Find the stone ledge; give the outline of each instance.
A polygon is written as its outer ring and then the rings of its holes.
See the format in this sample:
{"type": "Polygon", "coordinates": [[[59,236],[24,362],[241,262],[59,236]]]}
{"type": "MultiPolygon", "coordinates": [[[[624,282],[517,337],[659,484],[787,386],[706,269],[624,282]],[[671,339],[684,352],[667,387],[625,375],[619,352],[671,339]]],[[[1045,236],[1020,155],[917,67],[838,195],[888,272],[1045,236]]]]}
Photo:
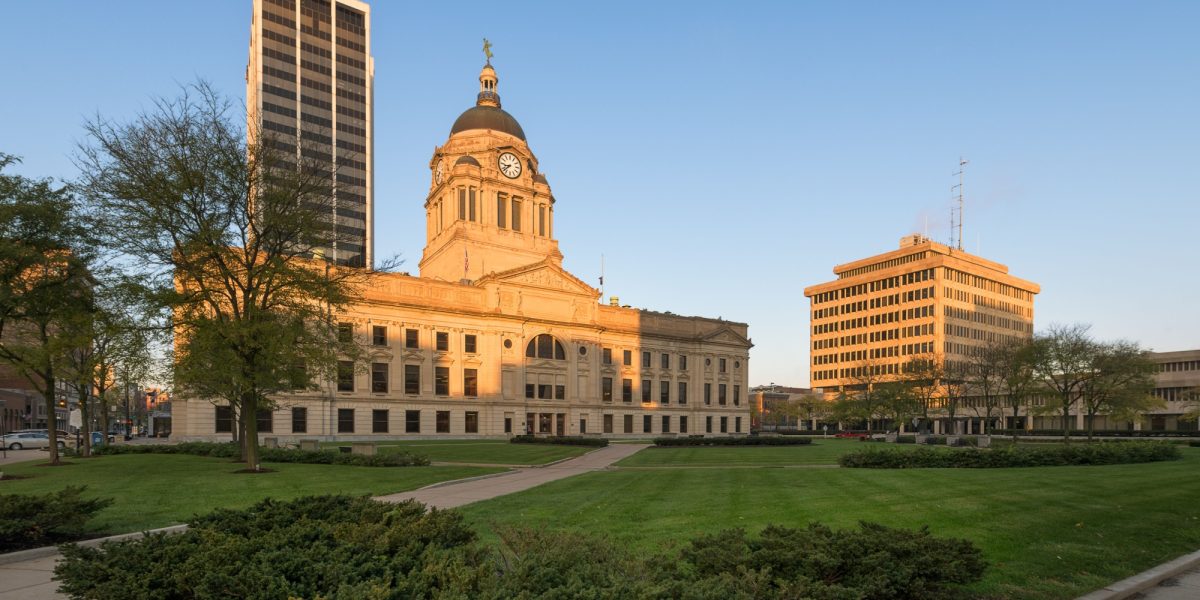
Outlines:
{"type": "Polygon", "coordinates": [[[1179,575],[1200,565],[1200,551],[1196,551],[1132,576],[1080,597],[1076,600],[1119,600],[1127,598],[1156,586],[1164,580],[1179,575]]]}

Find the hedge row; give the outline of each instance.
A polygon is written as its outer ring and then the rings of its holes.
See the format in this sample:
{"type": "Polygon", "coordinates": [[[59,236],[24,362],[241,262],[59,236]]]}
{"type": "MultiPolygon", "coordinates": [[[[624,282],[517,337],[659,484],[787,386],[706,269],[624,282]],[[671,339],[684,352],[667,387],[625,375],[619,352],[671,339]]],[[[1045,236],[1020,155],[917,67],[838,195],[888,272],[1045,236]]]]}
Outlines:
{"type": "MultiPolygon", "coordinates": [[[[1200,437],[1200,431],[1154,431],[1144,430],[1140,431],[1128,430],[1103,430],[1097,429],[1092,432],[1093,436],[1116,437],[1150,438],[1165,437],[1200,437]]],[[[1063,433],[1062,429],[1038,429],[1034,430],[1016,429],[992,429],[990,434],[1000,436],[1010,436],[1014,435],[1023,436],[1052,436],[1062,437],[1063,433]]],[[[1074,437],[1088,437],[1088,430],[1071,429],[1070,435],[1074,437]]]]}
{"type": "MultiPolygon", "coordinates": [[[[284,463],[325,464],[356,466],[384,467],[425,466],[431,464],[426,456],[403,452],[370,455],[350,454],[329,450],[308,451],[291,449],[261,447],[259,453],[261,462],[284,463]]],[[[185,442],[178,444],[169,445],[157,444],[135,445],[104,445],[95,449],[94,453],[100,455],[133,454],[183,454],[223,458],[236,458],[240,456],[240,450],[237,444],[229,443],[199,442],[185,442]]]]}
{"type": "Polygon", "coordinates": [[[550,436],[518,435],[510,438],[510,443],[527,444],[545,444],[578,446],[595,447],[604,447],[609,445],[608,439],[573,436],[550,436]]]}
{"type": "Polygon", "coordinates": [[[918,448],[911,451],[879,450],[869,449],[845,454],[839,457],[839,465],[849,468],[876,468],[889,469],[912,468],[995,468],[1080,465],[1099,465],[1152,462],[1181,459],[1180,448],[1173,444],[1150,442],[1131,442],[1118,444],[1082,444],[1043,448],[1015,446],[985,449],[970,448],[961,450],[918,448]]]}
{"type": "Polygon", "coordinates": [[[223,510],[192,519],[183,533],[104,543],[99,549],[67,546],[55,571],[65,594],[79,598],[223,598],[246,599],[309,598],[346,599],[369,598],[573,598],[718,599],[853,598],[865,600],[947,599],[964,597],[962,585],[978,581],[986,568],[981,552],[968,540],[935,538],[927,529],[907,530],[862,523],[858,529],[836,531],[817,524],[802,528],[768,527],[755,537],[736,529],[698,537],[681,549],[651,555],[588,533],[499,528],[499,547],[482,544],[456,511],[427,510],[418,503],[383,504],[364,498],[325,496],[282,502],[267,500],[243,511],[223,510]]]}
{"type": "Polygon", "coordinates": [[[38,496],[32,495],[0,495],[0,553],[51,545],[83,538],[85,524],[98,512],[113,503],[113,499],[83,499],[81,496],[86,487],[69,487],[60,491],[38,496]]]}
{"type": "Polygon", "coordinates": [[[664,447],[697,446],[782,446],[807,445],[812,443],[812,439],[807,437],[747,436],[749,437],[661,437],[653,439],[655,446],[664,447]]]}

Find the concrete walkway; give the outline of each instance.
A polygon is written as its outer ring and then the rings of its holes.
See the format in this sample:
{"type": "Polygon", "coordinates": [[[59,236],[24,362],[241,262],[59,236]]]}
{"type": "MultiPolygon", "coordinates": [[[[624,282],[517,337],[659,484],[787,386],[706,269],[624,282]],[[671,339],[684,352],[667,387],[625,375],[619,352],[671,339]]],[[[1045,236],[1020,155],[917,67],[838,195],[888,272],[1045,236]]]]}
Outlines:
{"type": "MultiPolygon", "coordinates": [[[[520,468],[510,472],[455,482],[447,482],[412,491],[378,497],[378,501],[396,502],[413,499],[438,508],[450,508],[526,490],[551,481],[602,469],[648,446],[647,444],[614,444],[569,460],[542,467],[520,468]]],[[[58,583],[52,581],[54,567],[61,556],[54,554],[0,565],[0,600],[63,600],[67,597],[56,592],[58,583]]]]}
{"type": "Polygon", "coordinates": [[[1155,587],[1145,590],[1139,595],[1131,597],[1147,600],[1195,600],[1200,597],[1200,568],[1196,568],[1177,576],[1166,579],[1155,587]]]}

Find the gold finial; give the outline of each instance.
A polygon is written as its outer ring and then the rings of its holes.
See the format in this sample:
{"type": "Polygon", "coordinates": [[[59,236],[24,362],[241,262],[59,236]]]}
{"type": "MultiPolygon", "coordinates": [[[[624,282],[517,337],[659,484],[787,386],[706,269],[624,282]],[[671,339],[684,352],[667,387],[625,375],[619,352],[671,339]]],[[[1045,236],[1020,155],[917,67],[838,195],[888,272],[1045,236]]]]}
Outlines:
{"type": "Polygon", "coordinates": [[[490,64],[490,60],[493,56],[493,53],[491,51],[491,44],[487,38],[483,38],[483,51],[485,55],[487,60],[487,64],[491,65],[490,64]]]}

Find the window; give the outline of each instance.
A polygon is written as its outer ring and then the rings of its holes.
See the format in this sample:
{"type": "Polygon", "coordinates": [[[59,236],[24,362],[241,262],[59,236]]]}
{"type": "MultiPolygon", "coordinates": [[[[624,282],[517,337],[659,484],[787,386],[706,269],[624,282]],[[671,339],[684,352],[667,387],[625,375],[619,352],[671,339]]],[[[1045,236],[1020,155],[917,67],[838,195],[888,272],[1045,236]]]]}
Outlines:
{"type": "Polygon", "coordinates": [[[388,364],[384,363],[372,363],[371,368],[372,392],[377,393],[386,393],[388,390],[388,364]]]}
{"type": "Polygon", "coordinates": [[[736,406],[740,405],[740,385],[733,385],[733,404],[736,406]]]}
{"type": "Polygon", "coordinates": [[[232,432],[232,428],[233,414],[230,406],[215,406],[215,433],[228,433],[232,432]]]}
{"type": "Polygon", "coordinates": [[[613,378],[609,377],[604,377],[602,380],[602,401],[611,403],[613,400],[613,378]]]}
{"type": "Polygon", "coordinates": [[[647,368],[651,367],[651,353],[647,351],[642,351],[642,367],[647,368]]]}
{"type": "Polygon", "coordinates": [[[724,358],[720,358],[719,361],[719,372],[723,372],[722,373],[726,372],[726,359],[724,358]]]}
{"type": "Polygon", "coordinates": [[[712,433],[713,429],[712,416],[706,416],[706,433],[712,433]]]}
{"type": "Polygon", "coordinates": [[[666,353],[661,353],[660,365],[662,369],[670,369],[670,355],[666,353]]]}
{"type": "Polygon", "coordinates": [[[728,417],[722,416],[720,419],[720,433],[728,433],[728,417]]]}
{"type": "Polygon", "coordinates": [[[337,429],[339,433],[354,433],[354,409],[337,409],[337,429]]]}
{"type": "Polygon", "coordinates": [[[469,397],[476,397],[478,394],[478,387],[477,389],[478,380],[477,369],[463,369],[463,380],[464,396],[469,397]]]}
{"type": "Polygon", "coordinates": [[[548,334],[541,334],[530,340],[526,350],[526,357],[561,360],[565,360],[565,351],[561,343],[548,334]]]}
{"type": "Polygon", "coordinates": [[[450,381],[449,367],[435,367],[435,395],[442,396],[448,396],[450,392],[449,389],[449,379],[450,381]]]}
{"type": "Polygon", "coordinates": [[[679,404],[687,404],[687,382],[680,381],[682,382],[678,382],[678,400],[677,400],[679,404]]]}
{"type": "Polygon", "coordinates": [[[660,381],[660,403],[665,405],[670,403],[670,381],[660,381]]]}
{"type": "Polygon", "coordinates": [[[256,428],[259,433],[273,433],[273,421],[272,412],[268,409],[258,410],[256,414],[256,428]]]}
{"type": "Polygon", "coordinates": [[[739,433],[741,432],[741,428],[742,418],[740,417],[735,417],[735,426],[734,431],[735,433],[739,433]]]}
{"type": "Polygon", "coordinates": [[[523,433],[530,434],[535,433],[535,426],[536,414],[531,412],[526,414],[525,432],[523,433]]]}
{"type": "Polygon", "coordinates": [[[387,335],[387,330],[386,326],[373,326],[372,331],[372,343],[376,346],[385,346],[388,344],[387,335]]]}
{"type": "Polygon", "coordinates": [[[602,363],[605,365],[612,365],[612,352],[611,348],[602,348],[602,363]]]}
{"type": "Polygon", "coordinates": [[[354,391],[354,369],[353,362],[349,361],[339,361],[337,371],[337,391],[351,392],[354,391]]]}
{"type": "Polygon", "coordinates": [[[686,371],[688,367],[687,366],[687,355],[679,355],[679,369],[682,371],[686,371]]]}
{"type": "Polygon", "coordinates": [[[464,352],[471,354],[477,353],[477,340],[476,335],[470,334],[464,335],[464,352]]]}
{"type": "Polygon", "coordinates": [[[468,220],[473,222],[476,221],[476,189],[472,187],[469,189],[468,208],[468,220]]]}
{"type": "Polygon", "coordinates": [[[650,403],[652,400],[652,384],[651,380],[642,380],[641,384],[641,399],[643,403],[650,403]]]}
{"type": "Polygon", "coordinates": [[[420,433],[420,410],[405,410],[405,433],[420,433]]]}
{"type": "Polygon", "coordinates": [[[628,403],[632,402],[632,398],[633,394],[632,389],[632,379],[622,379],[622,401],[628,403]]]}
{"type": "Polygon", "coordinates": [[[294,407],[291,409],[292,433],[306,433],[307,429],[307,409],[304,407],[294,407]]]}
{"type": "Polygon", "coordinates": [[[538,426],[539,426],[538,433],[552,433],[551,426],[551,421],[552,413],[539,413],[538,426]]]}
{"type": "Polygon", "coordinates": [[[450,411],[436,411],[436,433],[450,433],[450,411]]]}
{"type": "Polygon", "coordinates": [[[546,236],[546,210],[545,205],[539,205],[539,213],[538,236],[546,236]]]}
{"type": "Polygon", "coordinates": [[[643,433],[652,433],[652,415],[643,415],[643,433]]]}
{"type": "Polygon", "coordinates": [[[613,415],[609,414],[605,414],[603,417],[603,433],[607,433],[609,434],[613,433],[613,415]]]}
{"type": "Polygon", "coordinates": [[[525,398],[531,399],[536,398],[536,394],[537,388],[536,384],[532,383],[526,383],[525,390],[525,398]]]}
{"type": "Polygon", "coordinates": [[[514,198],[511,202],[511,216],[512,230],[516,232],[521,232],[521,200],[514,198]]]}
{"type": "Polygon", "coordinates": [[[458,188],[458,220],[466,220],[466,190],[463,188],[458,188]]]}
{"type": "Polygon", "coordinates": [[[624,417],[624,433],[633,433],[633,415],[627,413],[624,417]]]}
{"type": "Polygon", "coordinates": [[[679,433],[688,433],[688,416],[679,416],[679,433]]]}
{"type": "Polygon", "coordinates": [[[418,330],[414,329],[405,329],[405,347],[411,349],[419,349],[418,336],[418,330]]]}
{"type": "Polygon", "coordinates": [[[435,351],[448,351],[448,332],[435,332],[435,351]]]}
{"type": "Polygon", "coordinates": [[[632,365],[632,350],[623,350],[623,365],[628,366],[632,365]]]}
{"type": "Polygon", "coordinates": [[[661,418],[661,433],[669,433],[671,429],[670,428],[670,416],[664,414],[661,418]]]}
{"type": "Polygon", "coordinates": [[[558,384],[554,386],[555,394],[555,399],[560,400],[565,400],[565,385],[558,384]]]}
{"type": "Polygon", "coordinates": [[[544,383],[546,384],[537,384],[537,397],[540,399],[552,399],[552,384],[544,383]]]}
{"type": "Polygon", "coordinates": [[[408,394],[415,395],[420,393],[420,365],[405,365],[405,393],[408,394]]]}
{"type": "Polygon", "coordinates": [[[712,384],[706,382],[704,385],[704,405],[711,405],[711,400],[712,384]]]}
{"type": "Polygon", "coordinates": [[[506,227],[506,214],[507,204],[505,196],[501,193],[497,193],[496,202],[497,226],[502,229],[506,227]]]}
{"type": "Polygon", "coordinates": [[[353,341],[353,324],[346,322],[339,322],[337,328],[338,342],[343,343],[349,343],[353,341]]]}
{"type": "Polygon", "coordinates": [[[727,384],[719,384],[718,389],[718,405],[727,405],[727,384]]]}
{"type": "Polygon", "coordinates": [[[511,416],[504,416],[504,433],[512,433],[512,427],[513,423],[512,422],[513,420],[511,416]]]}
{"type": "Polygon", "coordinates": [[[372,411],[372,433],[387,433],[389,429],[388,430],[389,411],[385,409],[376,409],[372,411]]]}
{"type": "Polygon", "coordinates": [[[579,430],[580,434],[587,434],[587,422],[586,418],[581,417],[579,421],[579,430]]]}
{"type": "Polygon", "coordinates": [[[472,411],[465,412],[465,433],[478,433],[478,412],[472,411]]]}

